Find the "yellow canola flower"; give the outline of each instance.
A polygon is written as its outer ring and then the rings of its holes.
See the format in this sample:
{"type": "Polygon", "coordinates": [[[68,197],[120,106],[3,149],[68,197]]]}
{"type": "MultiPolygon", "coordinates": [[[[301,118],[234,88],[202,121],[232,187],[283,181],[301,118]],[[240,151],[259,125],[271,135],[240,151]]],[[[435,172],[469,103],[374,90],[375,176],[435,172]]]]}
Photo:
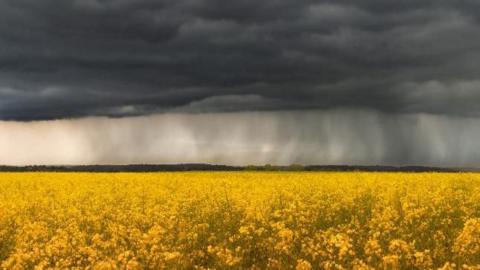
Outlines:
{"type": "Polygon", "coordinates": [[[169,173],[0,173],[0,269],[266,269],[480,269],[480,173],[406,173],[314,172],[181,172],[169,173]]]}

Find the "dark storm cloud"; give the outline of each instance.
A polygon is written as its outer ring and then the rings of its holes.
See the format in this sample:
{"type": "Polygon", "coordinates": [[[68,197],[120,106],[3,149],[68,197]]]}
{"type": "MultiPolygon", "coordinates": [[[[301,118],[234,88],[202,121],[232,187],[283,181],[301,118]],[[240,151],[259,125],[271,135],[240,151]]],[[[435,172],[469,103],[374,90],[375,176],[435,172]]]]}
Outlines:
{"type": "Polygon", "coordinates": [[[299,1],[279,0],[264,1],[176,0],[0,0],[0,120],[36,120],[101,115],[118,116],[138,115],[162,112],[201,112],[275,110],[328,109],[344,108],[377,110],[390,113],[424,113],[463,116],[476,116],[480,114],[480,74],[480,27],[480,2],[472,0],[449,1],[431,0],[382,1],[378,0],[299,1]]]}

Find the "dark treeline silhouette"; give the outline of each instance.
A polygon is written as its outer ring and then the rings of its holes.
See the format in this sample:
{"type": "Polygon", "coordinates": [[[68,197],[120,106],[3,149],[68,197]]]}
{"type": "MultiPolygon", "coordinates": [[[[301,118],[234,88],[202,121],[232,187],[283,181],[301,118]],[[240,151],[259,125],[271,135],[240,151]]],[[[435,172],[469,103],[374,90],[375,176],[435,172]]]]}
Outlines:
{"type": "Polygon", "coordinates": [[[295,164],[287,166],[276,166],[267,164],[262,166],[253,165],[247,166],[233,166],[223,165],[201,164],[185,164],[163,165],[133,164],[135,165],[95,165],[73,166],[0,166],[0,171],[9,172],[152,172],[175,171],[354,171],[377,172],[453,172],[480,171],[476,169],[466,168],[447,168],[419,166],[361,166],[339,165],[310,165],[306,166],[295,164]]]}

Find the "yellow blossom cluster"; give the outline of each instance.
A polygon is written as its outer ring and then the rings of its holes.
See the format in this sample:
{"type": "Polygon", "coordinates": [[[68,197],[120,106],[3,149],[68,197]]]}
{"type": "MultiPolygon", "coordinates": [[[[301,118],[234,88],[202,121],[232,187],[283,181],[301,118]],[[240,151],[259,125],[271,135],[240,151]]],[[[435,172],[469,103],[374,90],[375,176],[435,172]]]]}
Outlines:
{"type": "Polygon", "coordinates": [[[284,172],[180,172],[168,173],[0,173],[0,269],[298,269],[480,269],[480,174],[468,173],[440,173],[284,172]]]}

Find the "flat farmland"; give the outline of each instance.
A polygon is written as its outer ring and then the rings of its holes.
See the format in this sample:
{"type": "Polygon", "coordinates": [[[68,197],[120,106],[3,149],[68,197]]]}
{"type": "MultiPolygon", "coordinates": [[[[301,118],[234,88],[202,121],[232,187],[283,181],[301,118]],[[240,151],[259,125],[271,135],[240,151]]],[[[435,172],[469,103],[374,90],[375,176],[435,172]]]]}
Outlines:
{"type": "Polygon", "coordinates": [[[480,174],[468,173],[385,173],[339,172],[171,172],[165,173],[0,173],[0,264],[3,269],[457,269],[477,269],[480,265],[480,174]]]}

